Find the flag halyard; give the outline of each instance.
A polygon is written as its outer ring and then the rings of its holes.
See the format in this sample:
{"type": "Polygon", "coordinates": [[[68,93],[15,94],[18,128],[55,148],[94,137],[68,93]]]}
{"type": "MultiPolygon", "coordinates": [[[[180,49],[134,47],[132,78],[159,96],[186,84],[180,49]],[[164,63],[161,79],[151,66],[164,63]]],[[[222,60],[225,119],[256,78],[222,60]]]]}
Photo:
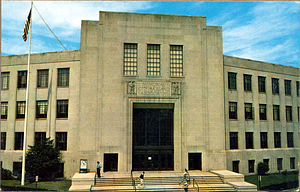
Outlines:
{"type": "Polygon", "coordinates": [[[26,20],[24,27],[24,31],[22,36],[24,41],[25,42],[26,42],[29,29],[31,20],[31,8],[30,11],[26,20]]]}

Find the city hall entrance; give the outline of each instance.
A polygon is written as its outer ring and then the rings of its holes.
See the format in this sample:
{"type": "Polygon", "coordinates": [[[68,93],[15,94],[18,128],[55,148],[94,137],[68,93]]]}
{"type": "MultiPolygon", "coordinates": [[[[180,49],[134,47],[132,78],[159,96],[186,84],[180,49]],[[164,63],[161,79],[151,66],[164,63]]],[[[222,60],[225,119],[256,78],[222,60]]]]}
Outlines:
{"type": "Polygon", "coordinates": [[[133,105],[133,146],[132,169],[135,171],[170,170],[174,170],[174,151],[173,132],[174,104],[145,104],[137,103],[133,105]]]}

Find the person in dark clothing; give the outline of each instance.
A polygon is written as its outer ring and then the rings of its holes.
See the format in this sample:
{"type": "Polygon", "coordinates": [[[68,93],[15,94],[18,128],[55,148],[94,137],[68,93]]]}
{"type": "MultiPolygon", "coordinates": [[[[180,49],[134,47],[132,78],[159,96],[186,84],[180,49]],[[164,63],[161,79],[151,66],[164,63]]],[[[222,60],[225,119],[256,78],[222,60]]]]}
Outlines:
{"type": "Polygon", "coordinates": [[[100,172],[102,167],[99,161],[97,161],[97,177],[100,178],[101,177],[100,172]]]}
{"type": "Polygon", "coordinates": [[[139,188],[144,188],[144,178],[145,172],[144,172],[140,175],[139,179],[141,182],[139,186],[139,188]]]}

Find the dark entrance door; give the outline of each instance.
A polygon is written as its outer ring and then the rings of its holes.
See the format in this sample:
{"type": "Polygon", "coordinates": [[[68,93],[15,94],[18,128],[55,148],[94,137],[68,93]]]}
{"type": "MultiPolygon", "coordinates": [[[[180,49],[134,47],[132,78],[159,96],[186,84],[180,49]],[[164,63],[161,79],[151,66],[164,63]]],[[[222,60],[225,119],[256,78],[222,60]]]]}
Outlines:
{"type": "Polygon", "coordinates": [[[133,170],[174,170],[174,155],[173,132],[173,118],[174,104],[134,104],[133,113],[133,170]]]}
{"type": "Polygon", "coordinates": [[[111,171],[118,171],[118,154],[104,154],[104,172],[111,171]]]}
{"type": "Polygon", "coordinates": [[[202,170],[202,160],[201,158],[202,154],[200,153],[190,153],[188,154],[189,162],[189,170],[202,170]]]}

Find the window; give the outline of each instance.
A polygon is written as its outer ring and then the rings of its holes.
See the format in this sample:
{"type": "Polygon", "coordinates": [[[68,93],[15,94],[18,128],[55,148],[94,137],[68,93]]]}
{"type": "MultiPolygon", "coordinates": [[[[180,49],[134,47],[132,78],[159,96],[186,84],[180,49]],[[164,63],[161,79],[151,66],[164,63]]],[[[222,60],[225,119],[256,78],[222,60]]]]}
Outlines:
{"type": "Polygon", "coordinates": [[[160,45],[147,45],[147,75],[150,76],[159,76],[160,74],[160,45]]]}
{"type": "Polygon", "coordinates": [[[67,150],[67,132],[56,132],[56,148],[58,148],[60,150],[67,150]]]}
{"type": "Polygon", "coordinates": [[[279,94],[279,79],[275,78],[272,78],[272,93],[275,94],[279,94]]]}
{"type": "Polygon", "coordinates": [[[18,71],[18,88],[26,88],[27,80],[27,71],[18,71]]]}
{"type": "Polygon", "coordinates": [[[263,159],[263,163],[269,167],[269,159],[263,159]]]}
{"type": "Polygon", "coordinates": [[[298,97],[299,95],[299,87],[300,89],[299,85],[299,81],[296,81],[296,92],[298,97]]]}
{"type": "Polygon", "coordinates": [[[138,75],[137,74],[137,44],[133,44],[125,43],[124,46],[124,68],[123,75],[134,76],[138,75]]]}
{"type": "Polygon", "coordinates": [[[281,148],[281,133],[279,132],[274,132],[274,147],[277,148],[281,148]]]}
{"type": "Polygon", "coordinates": [[[57,118],[68,118],[68,100],[57,100],[57,118]]]}
{"type": "Polygon", "coordinates": [[[245,103],[245,119],[248,120],[253,120],[253,116],[252,103],[245,103]]]}
{"type": "Polygon", "coordinates": [[[234,172],[239,173],[239,160],[235,160],[237,161],[232,161],[233,171],[234,172]]]}
{"type": "Polygon", "coordinates": [[[69,68],[61,68],[63,69],[58,69],[58,86],[64,87],[68,87],[69,85],[69,68]]]}
{"type": "Polygon", "coordinates": [[[285,88],[285,95],[291,95],[291,80],[284,80],[285,88]]]}
{"type": "Polygon", "coordinates": [[[45,70],[38,70],[38,82],[37,87],[39,87],[43,88],[48,87],[48,82],[49,70],[47,69],[45,70]]]}
{"type": "Polygon", "coordinates": [[[286,106],[286,121],[292,121],[292,106],[286,106]]]}
{"type": "Polygon", "coordinates": [[[170,75],[173,77],[182,77],[183,75],[183,46],[181,45],[171,45],[170,48],[170,75]]]}
{"type": "Polygon", "coordinates": [[[293,136],[293,132],[287,132],[287,147],[289,148],[293,148],[294,146],[293,136]]]}
{"type": "Polygon", "coordinates": [[[47,101],[36,101],[36,118],[47,118],[47,105],[48,105],[47,101]]]}
{"type": "Polygon", "coordinates": [[[247,91],[251,91],[252,90],[251,83],[251,77],[253,76],[245,74],[244,75],[244,90],[247,91]]]}
{"type": "Polygon", "coordinates": [[[268,148],[268,132],[260,132],[260,136],[261,148],[263,149],[264,148],[268,148]]]}
{"type": "Polygon", "coordinates": [[[228,89],[232,89],[236,90],[236,73],[230,72],[228,72],[228,89]]]}
{"type": "Polygon", "coordinates": [[[238,149],[238,132],[230,132],[230,149],[238,149]]]}
{"type": "Polygon", "coordinates": [[[22,162],[13,162],[13,175],[19,177],[20,179],[22,172],[22,162]]]}
{"type": "Polygon", "coordinates": [[[15,132],[15,141],[14,150],[23,150],[23,145],[24,133],[22,132],[15,132]]]}
{"type": "Polygon", "coordinates": [[[253,149],[254,148],[253,145],[253,132],[247,132],[245,133],[246,141],[246,149],[253,149]]]}
{"type": "Polygon", "coordinates": [[[5,150],[6,148],[6,132],[1,132],[1,150],[5,150]]]}
{"type": "Polygon", "coordinates": [[[299,112],[300,108],[298,107],[297,106],[297,110],[298,122],[300,118],[299,115],[300,115],[299,112]]]}
{"type": "Polygon", "coordinates": [[[273,105],[273,120],[278,120],[279,122],[280,118],[280,106],[278,105],[273,105]]]}
{"type": "Polygon", "coordinates": [[[237,119],[237,102],[229,102],[229,118],[232,119],[237,119]]]}
{"type": "Polygon", "coordinates": [[[258,88],[260,93],[265,93],[266,92],[265,89],[265,81],[266,77],[259,76],[258,79],[258,88]]]}
{"type": "Polygon", "coordinates": [[[1,119],[7,119],[8,111],[8,102],[1,102],[1,119]]]}
{"type": "Polygon", "coordinates": [[[9,82],[10,72],[2,72],[1,75],[1,90],[8,90],[9,88],[9,82]]]}
{"type": "Polygon", "coordinates": [[[46,132],[35,132],[35,145],[41,144],[41,143],[45,142],[46,138],[46,132]]]}
{"type": "Polygon", "coordinates": [[[295,157],[290,157],[290,169],[295,169],[295,157]]]}
{"type": "Polygon", "coordinates": [[[255,171],[254,172],[255,168],[254,170],[255,163],[255,160],[248,160],[248,167],[249,173],[254,173],[255,171]]]}
{"type": "Polygon", "coordinates": [[[278,171],[282,170],[282,164],[283,158],[277,158],[277,169],[278,171]]]}
{"type": "Polygon", "coordinates": [[[17,118],[25,118],[25,114],[26,102],[24,101],[17,101],[17,118]]]}
{"type": "Polygon", "coordinates": [[[266,104],[259,104],[259,112],[260,120],[267,120],[267,114],[266,109],[267,111],[266,106],[266,104]]]}

